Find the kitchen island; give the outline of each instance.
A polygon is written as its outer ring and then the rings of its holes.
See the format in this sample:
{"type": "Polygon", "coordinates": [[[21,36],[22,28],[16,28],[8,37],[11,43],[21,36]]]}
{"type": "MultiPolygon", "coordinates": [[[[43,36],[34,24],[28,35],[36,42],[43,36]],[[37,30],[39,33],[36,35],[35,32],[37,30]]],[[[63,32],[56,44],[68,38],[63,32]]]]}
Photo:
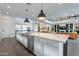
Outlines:
{"type": "Polygon", "coordinates": [[[64,35],[49,33],[42,33],[38,32],[35,32],[31,33],[27,33],[29,34],[25,33],[17,33],[16,35],[16,39],[20,42],[27,48],[29,48],[34,54],[38,56],[67,56],[67,41],[69,36],[68,35],[64,35]],[[30,44],[29,42],[30,40],[30,44]],[[29,47],[29,46],[30,46],[31,47],[29,47]],[[31,48],[32,49],[30,49],[30,48],[31,48]]]}

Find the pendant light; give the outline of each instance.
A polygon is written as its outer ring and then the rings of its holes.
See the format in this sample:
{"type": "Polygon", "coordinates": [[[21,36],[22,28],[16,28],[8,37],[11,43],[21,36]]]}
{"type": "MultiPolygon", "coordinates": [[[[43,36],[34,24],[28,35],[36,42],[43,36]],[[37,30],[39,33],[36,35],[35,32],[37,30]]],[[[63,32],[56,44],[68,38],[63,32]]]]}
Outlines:
{"type": "Polygon", "coordinates": [[[38,17],[39,20],[45,20],[46,18],[46,16],[44,12],[43,12],[43,4],[41,8],[42,8],[42,9],[41,9],[39,14],[38,17]]]}
{"type": "MultiPolygon", "coordinates": [[[[23,22],[28,22],[29,23],[28,17],[26,17],[25,21],[23,22]]],[[[28,10],[29,9],[26,9],[26,13],[28,10]]],[[[27,12],[26,15],[27,16],[27,12]]]]}
{"type": "Polygon", "coordinates": [[[29,21],[27,17],[24,22],[28,22],[29,24],[29,21]]]}
{"type": "MultiPolygon", "coordinates": [[[[27,12],[28,12],[28,9],[24,10],[26,11],[26,18],[24,22],[25,24],[25,22],[29,23],[27,12]]],[[[27,3],[27,5],[28,5],[28,4],[27,3]]]]}

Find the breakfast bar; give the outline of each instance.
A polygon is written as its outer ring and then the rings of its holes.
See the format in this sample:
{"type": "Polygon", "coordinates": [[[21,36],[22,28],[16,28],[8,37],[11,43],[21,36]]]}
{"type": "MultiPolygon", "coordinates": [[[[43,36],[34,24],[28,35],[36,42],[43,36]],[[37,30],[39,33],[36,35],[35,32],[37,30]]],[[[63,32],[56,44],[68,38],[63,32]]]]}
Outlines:
{"type": "MultiPolygon", "coordinates": [[[[23,39],[24,37],[27,38],[27,42],[25,42],[26,43],[30,40],[31,42],[30,44],[27,44],[26,48],[29,48],[28,45],[30,45],[30,49],[31,47],[33,48],[31,50],[34,54],[38,56],[67,56],[67,41],[69,36],[68,35],[54,34],[54,33],[41,33],[41,32],[33,32],[33,33],[29,33],[28,35],[27,33],[20,33],[16,35],[16,38],[18,38],[18,37],[23,37],[23,38],[20,39],[23,39]],[[30,39],[28,37],[30,37],[30,39]],[[20,35],[20,36],[17,35],[20,35]],[[33,37],[31,38],[31,37],[33,37]],[[27,34],[27,35],[26,34],[27,34]],[[31,40],[30,39],[31,39],[31,40]],[[33,51],[32,50],[33,50],[33,51]]],[[[23,40],[23,44],[24,44],[24,40],[23,40]]],[[[21,43],[22,43],[22,42],[21,43]]]]}

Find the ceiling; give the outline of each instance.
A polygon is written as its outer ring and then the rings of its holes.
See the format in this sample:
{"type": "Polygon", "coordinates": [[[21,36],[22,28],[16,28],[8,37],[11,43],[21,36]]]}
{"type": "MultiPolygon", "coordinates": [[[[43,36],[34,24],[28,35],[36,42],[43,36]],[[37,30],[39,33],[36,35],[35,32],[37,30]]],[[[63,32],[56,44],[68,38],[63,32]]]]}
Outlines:
{"type": "Polygon", "coordinates": [[[0,9],[2,10],[2,14],[7,15],[15,17],[26,18],[26,14],[25,9],[29,9],[28,13],[27,13],[29,18],[32,20],[37,20],[37,17],[40,12],[41,9],[43,9],[45,14],[46,14],[48,20],[54,20],[51,18],[56,18],[56,17],[68,15],[78,12],[79,14],[79,4],[77,3],[69,3],[71,4],[67,3],[61,3],[63,4],[54,3],[42,3],[44,4],[40,3],[31,3],[31,5],[27,5],[26,3],[0,3],[0,9]],[[10,6],[10,8],[7,7],[10,6]],[[8,14],[6,14],[6,13],[7,13],[8,14]]]}

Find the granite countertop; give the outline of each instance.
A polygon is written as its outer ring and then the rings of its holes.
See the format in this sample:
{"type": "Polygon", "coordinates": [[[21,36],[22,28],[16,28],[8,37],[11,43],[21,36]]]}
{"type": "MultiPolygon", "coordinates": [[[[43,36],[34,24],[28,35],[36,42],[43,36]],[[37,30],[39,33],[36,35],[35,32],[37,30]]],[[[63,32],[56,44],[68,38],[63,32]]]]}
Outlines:
{"type": "Polygon", "coordinates": [[[69,35],[64,35],[51,33],[44,33],[36,32],[28,34],[29,35],[30,35],[38,37],[47,39],[56,41],[64,43],[68,40],[69,35]]]}

